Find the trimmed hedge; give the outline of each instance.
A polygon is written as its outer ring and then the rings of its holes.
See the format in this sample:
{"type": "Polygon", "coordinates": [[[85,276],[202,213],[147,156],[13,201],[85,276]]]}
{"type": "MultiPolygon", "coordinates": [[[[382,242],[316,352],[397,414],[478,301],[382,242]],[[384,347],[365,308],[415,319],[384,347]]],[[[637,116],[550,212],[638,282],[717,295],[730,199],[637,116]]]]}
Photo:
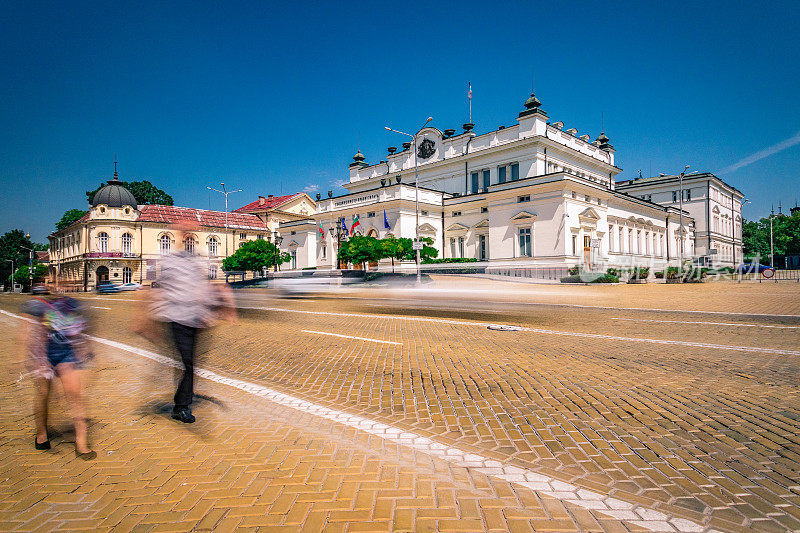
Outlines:
{"type": "Polygon", "coordinates": [[[469,263],[476,262],[479,260],[476,258],[427,258],[422,261],[422,264],[434,264],[457,263],[469,263]]]}
{"type": "Polygon", "coordinates": [[[619,283],[619,277],[607,274],[603,274],[598,277],[592,280],[587,281],[583,279],[580,275],[572,275],[560,278],[561,283],[619,283]]]}

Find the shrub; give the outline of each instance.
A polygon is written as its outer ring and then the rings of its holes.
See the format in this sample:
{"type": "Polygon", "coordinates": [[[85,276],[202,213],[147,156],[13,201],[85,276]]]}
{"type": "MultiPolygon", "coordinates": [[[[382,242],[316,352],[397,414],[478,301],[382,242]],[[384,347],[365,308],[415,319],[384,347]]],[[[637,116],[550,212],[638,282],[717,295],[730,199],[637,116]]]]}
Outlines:
{"type": "Polygon", "coordinates": [[[575,274],[576,275],[571,275],[560,278],[560,283],[619,283],[619,277],[607,274],[602,274],[597,277],[593,279],[575,274]]]}
{"type": "Polygon", "coordinates": [[[659,279],[663,279],[665,274],[665,272],[663,271],[655,271],[654,274],[655,278],[659,279]]]}
{"type": "Polygon", "coordinates": [[[619,277],[620,274],[619,269],[615,268],[609,268],[606,270],[606,274],[612,276],[619,277]]]}
{"type": "Polygon", "coordinates": [[[469,263],[476,262],[479,260],[476,258],[466,257],[468,258],[426,258],[421,262],[424,264],[433,264],[456,263],[469,263]]]}
{"type": "Polygon", "coordinates": [[[577,265],[570,267],[568,270],[568,272],[571,276],[575,276],[579,274],[580,268],[578,265],[577,265]]]}
{"type": "Polygon", "coordinates": [[[648,279],[650,269],[647,267],[635,267],[629,271],[632,279],[648,279]]]}
{"type": "Polygon", "coordinates": [[[666,275],[667,279],[676,279],[678,278],[679,268],[675,266],[669,266],[666,270],[666,275]]]}

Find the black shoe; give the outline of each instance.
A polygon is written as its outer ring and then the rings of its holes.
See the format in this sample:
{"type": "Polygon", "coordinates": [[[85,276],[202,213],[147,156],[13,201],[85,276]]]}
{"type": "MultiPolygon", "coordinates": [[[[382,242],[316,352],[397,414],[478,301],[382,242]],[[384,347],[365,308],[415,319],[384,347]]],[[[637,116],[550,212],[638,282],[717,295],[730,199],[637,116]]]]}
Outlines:
{"type": "Polygon", "coordinates": [[[189,408],[177,408],[172,410],[172,418],[180,421],[184,423],[191,423],[195,422],[196,418],[192,414],[189,408]]]}
{"type": "Polygon", "coordinates": [[[37,442],[36,437],[34,442],[36,451],[37,450],[47,450],[51,449],[51,444],[49,440],[44,441],[46,442],[41,443],[37,442]]]}

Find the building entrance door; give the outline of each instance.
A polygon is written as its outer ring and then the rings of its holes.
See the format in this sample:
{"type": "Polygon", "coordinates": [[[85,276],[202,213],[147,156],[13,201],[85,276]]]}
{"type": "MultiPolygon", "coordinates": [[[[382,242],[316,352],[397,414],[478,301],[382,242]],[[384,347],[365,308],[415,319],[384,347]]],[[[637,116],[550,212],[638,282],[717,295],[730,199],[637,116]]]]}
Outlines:
{"type": "Polygon", "coordinates": [[[109,269],[105,266],[99,266],[96,271],[96,276],[97,284],[105,283],[109,281],[109,269]]]}
{"type": "Polygon", "coordinates": [[[479,261],[483,261],[487,260],[487,240],[486,235],[479,235],[479,261]]]}
{"type": "Polygon", "coordinates": [[[584,262],[587,268],[587,271],[591,267],[590,263],[591,243],[591,237],[587,235],[584,235],[584,262]]]}

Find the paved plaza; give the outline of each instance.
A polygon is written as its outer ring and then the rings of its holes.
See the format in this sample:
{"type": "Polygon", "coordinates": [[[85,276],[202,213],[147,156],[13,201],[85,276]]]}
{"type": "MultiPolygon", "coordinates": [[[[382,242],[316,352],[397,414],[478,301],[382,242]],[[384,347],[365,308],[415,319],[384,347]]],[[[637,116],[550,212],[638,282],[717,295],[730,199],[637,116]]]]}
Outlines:
{"type": "Polygon", "coordinates": [[[800,529],[800,283],[710,283],[691,285],[560,286],[436,276],[424,289],[375,288],[283,299],[266,290],[238,291],[239,321],[218,326],[206,335],[199,353],[194,425],[183,425],[169,418],[175,368],[169,347],[150,343],[130,330],[142,294],[81,295],[92,314],[97,355],[87,372],[91,443],[100,455],[93,463],[76,460],[68,413],[58,390],[52,404],[53,451],[33,450],[32,390],[14,354],[22,295],[0,295],[0,387],[0,530],[245,531],[784,531],[800,529]]]}

